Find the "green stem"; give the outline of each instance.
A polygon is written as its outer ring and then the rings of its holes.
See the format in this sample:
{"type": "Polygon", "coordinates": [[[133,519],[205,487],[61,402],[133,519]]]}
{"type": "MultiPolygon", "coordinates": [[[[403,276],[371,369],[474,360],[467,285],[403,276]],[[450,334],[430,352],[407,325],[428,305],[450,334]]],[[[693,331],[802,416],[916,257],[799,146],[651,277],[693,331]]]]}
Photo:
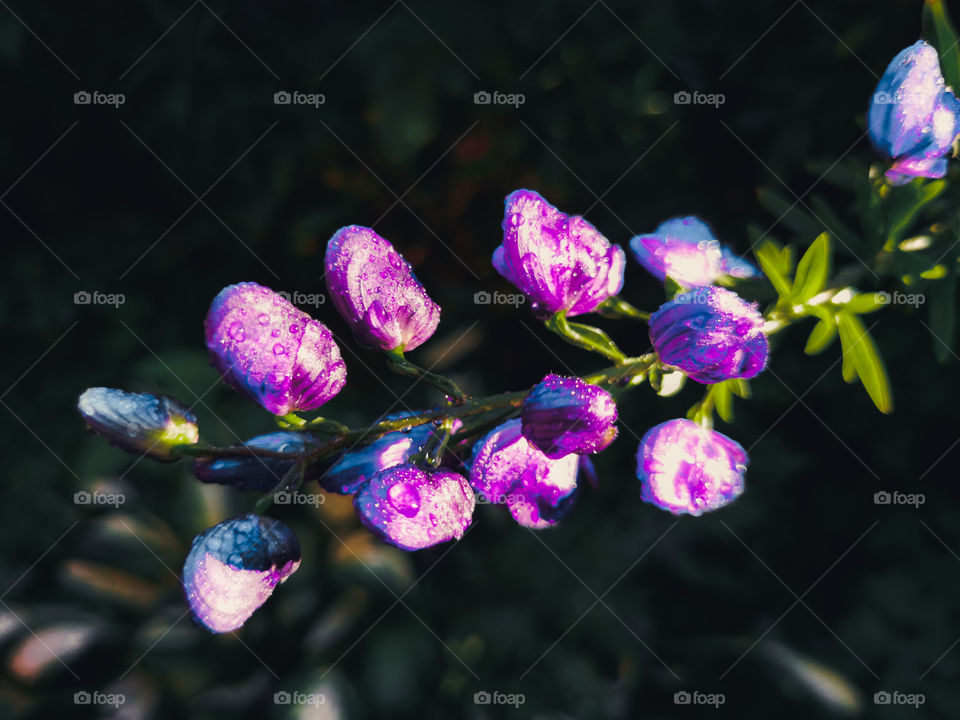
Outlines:
{"type": "Polygon", "coordinates": [[[560,310],[545,321],[545,327],[573,345],[589,351],[596,352],[617,363],[625,362],[627,358],[608,335],[598,328],[582,324],[570,322],[566,316],[566,311],[560,310]]]}
{"type": "Polygon", "coordinates": [[[334,435],[344,435],[350,432],[349,427],[339,422],[330,420],[320,417],[311,420],[307,423],[307,427],[318,432],[334,435]]]}
{"type": "Polygon", "coordinates": [[[648,321],[650,317],[650,313],[642,311],[617,296],[613,296],[602,303],[596,308],[595,312],[598,312],[601,316],[614,319],[631,319],[635,320],[648,321]]]}
{"type": "Polygon", "coordinates": [[[222,447],[195,444],[174,446],[171,450],[171,454],[176,457],[260,457],[284,459],[295,459],[301,456],[300,453],[276,451],[242,445],[222,447]]]}
{"type": "Polygon", "coordinates": [[[441,375],[433,373],[407,360],[402,349],[398,348],[386,352],[388,360],[388,366],[390,370],[399,374],[422,379],[440,390],[453,399],[456,403],[461,404],[465,401],[466,395],[452,380],[441,375]]]}
{"type": "Polygon", "coordinates": [[[305,429],[307,425],[307,421],[294,413],[289,413],[281,416],[276,416],[277,423],[281,428],[299,430],[305,429]]]}

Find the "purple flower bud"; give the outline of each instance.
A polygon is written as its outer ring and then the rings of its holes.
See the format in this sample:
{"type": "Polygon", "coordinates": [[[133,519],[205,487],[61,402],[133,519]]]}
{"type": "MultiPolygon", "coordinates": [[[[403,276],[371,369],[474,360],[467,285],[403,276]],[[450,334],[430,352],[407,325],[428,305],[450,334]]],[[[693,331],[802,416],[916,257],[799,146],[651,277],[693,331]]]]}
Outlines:
{"type": "Polygon", "coordinates": [[[523,404],[521,415],[523,436],[550,459],[559,459],[571,453],[581,454],[593,454],[604,450],[616,437],[617,406],[611,395],[605,390],[596,385],[586,383],[577,377],[565,378],[550,374],[546,376],[532,391],[523,404]]]}
{"type": "MultiPolygon", "coordinates": [[[[230,456],[226,457],[199,458],[193,462],[192,469],[196,477],[203,482],[230,485],[240,490],[268,490],[274,488],[293,466],[297,460],[257,456],[230,456]]],[[[313,437],[307,433],[286,431],[278,431],[253,437],[244,443],[248,447],[279,452],[296,453],[301,454],[316,445],[313,437]]]]}
{"type": "Polygon", "coordinates": [[[548,527],[561,519],[571,508],[576,496],[579,456],[571,453],[560,459],[550,459],[525,439],[521,431],[521,419],[514,419],[500,425],[475,445],[470,465],[470,483],[486,502],[506,505],[518,524],[537,529],[548,527]]]}
{"type": "Polygon", "coordinates": [[[504,241],[494,252],[492,260],[495,270],[531,298],[533,310],[541,314],[550,314],[564,309],[569,317],[590,312],[601,303],[619,292],[623,284],[625,254],[620,246],[612,244],[581,216],[569,216],[559,211],[535,191],[517,190],[505,198],[504,241]]]}
{"type": "Polygon", "coordinates": [[[171,460],[171,449],[179,445],[197,444],[199,435],[196,417],[180,402],[168,396],[145,393],[132,393],[117,389],[94,387],[83,392],[78,399],[78,409],[87,426],[95,432],[107,438],[110,443],[131,453],[142,454],[158,460],[171,460]]]}
{"type": "Polygon", "coordinates": [[[671,219],[661,223],[653,234],[637,236],[630,241],[630,246],[637,261],[662,282],[668,276],[685,288],[711,285],[724,275],[739,278],[759,277],[761,273],[753,264],[733,254],[729,249],[722,247],[707,225],[695,216],[671,219]]]}
{"type": "Polygon", "coordinates": [[[744,476],[749,460],[742,446],[727,436],[686,419],[673,419],[651,428],[642,438],[637,454],[637,475],[642,484],[641,495],[642,499],[676,515],[685,513],[696,516],[721,507],[732,501],[743,492],[744,476]]]}
{"type": "Polygon", "coordinates": [[[871,101],[868,114],[869,134],[876,149],[895,161],[886,174],[893,184],[902,184],[916,177],[940,178],[946,174],[947,156],[960,130],[960,103],[951,91],[946,90],[937,52],[933,47],[921,40],[900,52],[892,61],[881,78],[871,101]]]}
{"type": "Polygon", "coordinates": [[[328,243],[325,258],[326,281],[333,303],[360,343],[383,350],[412,350],[431,338],[440,320],[440,307],[433,302],[407,262],[390,243],[371,229],[359,226],[347,226],[337,231],[328,243]]]}
{"type": "Polygon", "coordinates": [[[215,633],[229,632],[238,629],[269,598],[275,587],[296,571],[300,564],[301,554],[298,541],[289,529],[277,520],[248,513],[223,522],[203,532],[195,538],[183,568],[183,585],[187,601],[195,621],[215,633]]]}
{"type": "Polygon", "coordinates": [[[465,477],[445,469],[424,469],[406,463],[380,472],[359,489],[354,499],[355,507],[363,524],[375,534],[386,542],[406,550],[418,550],[461,537],[471,522],[476,500],[465,477]]]}
{"type": "Polygon", "coordinates": [[[650,338],[662,362],[680,369],[695,381],[706,384],[714,383],[733,378],[752,378],[765,368],[769,352],[767,338],[762,329],[764,322],[755,303],[748,303],[732,291],[717,287],[702,287],[676,296],[651,315],[649,322],[650,338]]]}
{"type": "Polygon", "coordinates": [[[328,329],[270,289],[251,282],[227,286],[214,298],[205,321],[206,341],[212,364],[227,384],[253,399],[270,412],[281,415],[300,410],[316,409],[334,397],[346,383],[346,368],[337,345],[328,329]]]}
{"type": "MultiPolygon", "coordinates": [[[[405,463],[409,456],[421,451],[432,434],[434,429],[431,424],[423,424],[405,431],[401,430],[385,434],[368,445],[350,450],[336,457],[323,466],[317,478],[325,490],[342,494],[352,494],[364,483],[383,470],[405,463]]],[[[388,420],[397,419],[413,413],[399,413],[386,416],[388,420]]]]}

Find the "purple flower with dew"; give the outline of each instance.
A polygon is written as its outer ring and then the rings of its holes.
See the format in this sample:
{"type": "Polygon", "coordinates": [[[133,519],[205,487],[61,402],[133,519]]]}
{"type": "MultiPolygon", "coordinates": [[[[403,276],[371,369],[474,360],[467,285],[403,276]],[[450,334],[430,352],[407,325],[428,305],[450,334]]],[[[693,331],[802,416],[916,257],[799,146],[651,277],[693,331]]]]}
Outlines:
{"type": "Polygon", "coordinates": [[[549,458],[558,459],[572,453],[581,454],[593,454],[604,450],[616,437],[617,406],[610,393],[596,385],[589,384],[576,377],[566,378],[550,374],[545,377],[532,391],[523,404],[521,413],[522,433],[527,440],[549,458]]]}
{"type": "MultiPolygon", "coordinates": [[[[400,430],[383,435],[368,445],[350,450],[327,462],[321,469],[318,479],[320,483],[326,490],[342,494],[352,494],[364,483],[383,470],[405,463],[410,456],[421,451],[435,429],[432,424],[424,424],[405,430],[400,430]]],[[[394,420],[413,414],[408,412],[387,415],[384,419],[394,420]]],[[[463,424],[458,420],[455,424],[455,429],[463,424]]]]}
{"type": "MultiPolygon", "coordinates": [[[[261,456],[197,458],[192,467],[195,476],[203,482],[230,485],[240,490],[257,490],[261,491],[273,489],[293,466],[297,460],[261,456]]],[[[260,435],[246,441],[244,445],[253,448],[280,452],[301,454],[316,446],[316,442],[310,434],[302,432],[277,431],[271,433],[260,435]]]]}
{"type": "Polygon", "coordinates": [[[576,498],[579,456],[571,453],[560,459],[550,459],[523,437],[520,418],[502,423],[475,445],[470,464],[470,483],[486,502],[506,505],[518,524],[537,529],[546,528],[558,522],[570,510],[576,498]]]}
{"type": "Polygon", "coordinates": [[[663,281],[668,276],[685,288],[690,288],[711,285],[724,276],[743,278],[759,277],[761,273],[752,263],[736,256],[728,249],[722,246],[705,223],[695,216],[674,218],[661,223],[652,234],[636,236],[630,242],[630,246],[637,261],[654,276],[663,281]]]}
{"type": "Polygon", "coordinates": [[[354,498],[354,505],[363,524],[384,541],[405,550],[418,550],[461,537],[471,522],[475,504],[475,498],[465,477],[446,469],[426,469],[405,463],[380,472],[359,488],[354,498]]]}
{"type": "Polygon", "coordinates": [[[291,530],[277,520],[248,513],[223,522],[203,532],[195,538],[183,568],[183,584],[186,598],[194,620],[212,632],[221,633],[237,630],[268,599],[277,585],[285,581],[299,567],[301,556],[299,544],[291,530]]]}
{"type": "Polygon", "coordinates": [[[743,493],[744,476],[749,460],[742,446],[725,435],[686,419],[673,419],[651,428],[641,440],[637,454],[637,475],[642,484],[641,495],[643,500],[675,514],[688,514],[696,516],[722,507],[743,493]]]}
{"type": "Polygon", "coordinates": [[[767,338],[762,329],[764,322],[755,302],[749,303],[730,290],[717,287],[702,287],[678,295],[663,305],[651,315],[649,322],[650,339],[663,363],[680,369],[695,381],[706,384],[714,383],[733,378],[753,378],[766,367],[769,351],[767,338]]]}
{"type": "Polygon", "coordinates": [[[328,242],[325,257],[326,283],[333,303],[360,343],[386,351],[398,349],[404,351],[416,348],[432,336],[440,320],[440,307],[431,299],[408,263],[389,242],[368,227],[348,226],[338,230],[328,242]]]}
{"type": "Polygon", "coordinates": [[[346,368],[332,334],[323,324],[298,309],[276,292],[252,282],[227,286],[214,299],[205,321],[205,333],[212,364],[228,385],[251,398],[276,415],[316,409],[334,397],[346,383],[346,368]]]}
{"type": "Polygon", "coordinates": [[[536,192],[522,189],[510,194],[505,200],[504,235],[502,244],[496,248],[492,260],[495,269],[530,298],[534,311],[540,314],[551,314],[563,309],[569,317],[590,312],[622,289],[625,255],[620,246],[612,244],[581,216],[569,216],[555,208],[536,192]]]}
{"type": "Polygon", "coordinates": [[[881,78],[871,99],[868,114],[868,128],[871,140],[877,150],[894,161],[886,174],[891,183],[897,185],[908,182],[916,177],[939,178],[946,174],[948,155],[960,131],[960,102],[945,86],[937,52],[932,46],[921,40],[900,52],[891,62],[881,78]]]}
{"type": "Polygon", "coordinates": [[[197,444],[199,437],[197,419],[182,403],[168,396],[145,393],[133,393],[105,387],[94,387],[86,390],[78,397],[77,408],[87,426],[96,433],[103,436],[112,444],[131,453],[142,454],[158,460],[172,460],[171,450],[178,445],[197,444]]]}

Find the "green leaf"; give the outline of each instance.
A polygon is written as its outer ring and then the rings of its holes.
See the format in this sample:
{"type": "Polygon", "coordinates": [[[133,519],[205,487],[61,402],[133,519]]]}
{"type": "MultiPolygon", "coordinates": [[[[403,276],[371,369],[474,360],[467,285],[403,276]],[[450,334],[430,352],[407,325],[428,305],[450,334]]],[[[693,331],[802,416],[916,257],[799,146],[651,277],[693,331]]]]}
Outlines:
{"type": "Polygon", "coordinates": [[[889,301],[889,297],[888,293],[876,292],[874,293],[865,293],[856,295],[847,303],[843,306],[846,311],[855,314],[867,314],[875,312],[885,307],[889,301]]]}
{"type": "Polygon", "coordinates": [[[680,284],[671,277],[667,276],[664,281],[666,297],[668,301],[672,299],[677,295],[682,293],[686,290],[680,284]]]}
{"type": "Polygon", "coordinates": [[[940,57],[940,62],[947,85],[952,86],[955,90],[960,89],[960,50],[956,32],[942,0],[926,0],[922,16],[923,31],[929,41],[937,50],[940,57]]]}
{"type": "Polygon", "coordinates": [[[789,298],[791,293],[791,285],[783,270],[783,264],[784,258],[781,250],[774,242],[767,240],[755,250],[754,254],[764,273],[774,287],[781,299],[785,300],[789,298]]]}
{"type": "Polygon", "coordinates": [[[814,327],[807,341],[804,351],[806,355],[815,355],[822,352],[831,345],[837,334],[837,325],[833,318],[826,320],[820,319],[814,327]]]}
{"type": "Polygon", "coordinates": [[[733,405],[731,388],[728,384],[729,381],[724,381],[714,384],[711,388],[714,406],[719,416],[727,423],[731,423],[734,419],[732,403],[733,405]]]}
{"type": "Polygon", "coordinates": [[[892,396],[886,371],[875,344],[863,322],[854,314],[841,310],[836,315],[843,354],[843,374],[846,381],[851,383],[857,375],[877,408],[885,414],[893,410],[892,396]]]}
{"type": "Polygon", "coordinates": [[[792,289],[792,300],[796,303],[803,303],[821,292],[826,285],[831,253],[830,237],[828,233],[822,233],[813,242],[799,261],[792,289]]]}
{"type": "Polygon", "coordinates": [[[734,394],[744,399],[749,399],[753,395],[748,381],[744,379],[740,378],[738,379],[732,379],[725,382],[730,384],[731,389],[734,394]]]}
{"type": "Polygon", "coordinates": [[[933,339],[935,356],[939,362],[947,362],[954,354],[953,349],[956,343],[956,272],[950,272],[941,280],[931,283],[927,289],[927,294],[930,304],[929,312],[930,330],[935,335],[933,339]]]}

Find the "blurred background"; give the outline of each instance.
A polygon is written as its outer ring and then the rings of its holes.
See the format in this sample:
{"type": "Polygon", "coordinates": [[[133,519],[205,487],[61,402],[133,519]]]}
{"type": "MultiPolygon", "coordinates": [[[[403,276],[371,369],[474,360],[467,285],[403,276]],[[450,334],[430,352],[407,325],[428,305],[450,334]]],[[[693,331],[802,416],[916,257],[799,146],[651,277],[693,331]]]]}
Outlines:
{"type": "MultiPolygon", "coordinates": [[[[359,348],[329,303],[320,303],[324,243],[343,224],[370,225],[401,249],[444,312],[438,333],[410,359],[450,375],[473,395],[528,387],[548,372],[585,373],[607,364],[547,333],[523,306],[475,304],[475,292],[512,290],[491,268],[506,194],[519,187],[535,188],[566,212],[582,214],[618,244],[676,214],[698,214],[727,245],[746,255],[752,231],[805,247],[815,236],[759,203],[758,188],[807,204],[814,195],[844,214],[852,196],[817,178],[836,160],[864,175],[875,158],[863,133],[866,104],[890,58],[919,37],[921,2],[535,2],[268,3],[258,7],[221,2],[0,3],[0,59],[8,99],[0,119],[0,227],[4,239],[2,401],[4,475],[0,543],[0,715],[7,717],[545,718],[822,717],[955,717],[960,656],[960,495],[956,489],[958,358],[950,351],[937,361],[925,308],[893,307],[866,318],[889,368],[897,410],[883,417],[860,386],[841,381],[838,346],[812,359],[801,354],[808,325],[777,336],[771,370],[754,381],[752,401],[737,401],[735,423],[716,426],[749,448],[747,492],[727,510],[680,520],[640,501],[633,454],[646,428],[683,413],[701,394],[692,384],[668,400],[641,386],[621,405],[621,438],[597,460],[599,486],[583,488],[577,507],[557,528],[535,534],[516,525],[502,508],[481,505],[464,540],[411,555],[383,545],[359,527],[348,499],[329,495],[320,507],[278,505],[270,513],[294,529],[303,547],[303,566],[238,633],[216,637],[190,624],[177,577],[192,538],[204,528],[252,507],[256,496],[198,484],[185,464],[142,463],[85,433],[74,407],[79,392],[96,385],[169,393],[195,408],[205,441],[228,444],[272,428],[272,418],[216,381],[203,347],[202,321],[212,297],[225,285],[247,279],[300,295],[301,307],[328,324],[341,342],[350,383],[323,413],[354,425],[438,401],[432,390],[386,374],[382,357],[359,348]],[[875,505],[875,492],[924,493],[922,507],[875,505]],[[876,692],[923,693],[923,707],[874,704],[876,692]],[[80,490],[123,494],[123,504],[93,507],[73,501],[80,490]],[[723,102],[677,104],[679,92],[723,95],[723,102]],[[477,693],[499,693],[522,706],[483,704],[477,693]]],[[[623,297],[649,311],[662,301],[662,288],[630,260],[623,297]]],[[[643,325],[599,320],[627,352],[649,347],[643,325]]]]}

